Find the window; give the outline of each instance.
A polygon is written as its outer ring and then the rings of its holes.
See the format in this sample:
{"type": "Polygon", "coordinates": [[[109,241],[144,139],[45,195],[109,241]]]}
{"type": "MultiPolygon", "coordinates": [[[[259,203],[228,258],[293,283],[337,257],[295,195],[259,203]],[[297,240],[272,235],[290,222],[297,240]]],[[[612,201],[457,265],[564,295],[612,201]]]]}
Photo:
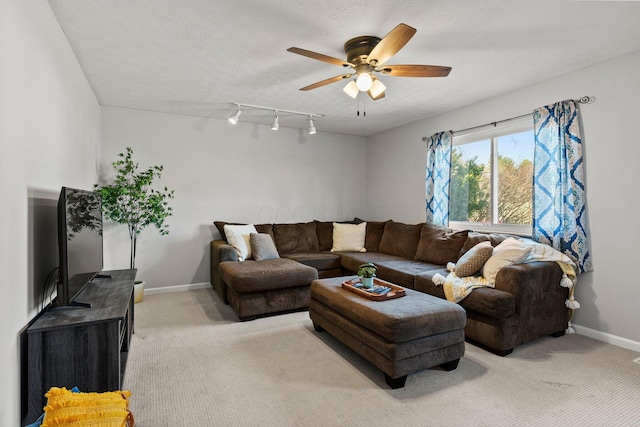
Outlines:
{"type": "Polygon", "coordinates": [[[534,140],[532,119],[528,116],[521,119],[514,119],[491,128],[461,135],[454,135],[452,154],[450,194],[450,226],[458,228],[467,228],[482,231],[506,232],[527,235],[531,235],[532,217],[532,199],[534,140]]]}

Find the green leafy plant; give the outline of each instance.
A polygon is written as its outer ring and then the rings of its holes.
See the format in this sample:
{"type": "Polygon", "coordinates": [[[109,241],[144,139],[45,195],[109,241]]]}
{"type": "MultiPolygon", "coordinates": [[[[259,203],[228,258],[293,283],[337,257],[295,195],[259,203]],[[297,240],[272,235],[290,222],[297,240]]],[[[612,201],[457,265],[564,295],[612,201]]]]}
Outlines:
{"type": "Polygon", "coordinates": [[[357,275],[361,277],[371,278],[374,277],[377,270],[377,266],[375,264],[371,263],[365,263],[367,264],[363,264],[358,267],[357,275]]]}
{"type": "Polygon", "coordinates": [[[161,235],[169,234],[168,226],[165,221],[173,213],[168,201],[174,198],[174,191],[166,188],[158,190],[152,188],[155,178],[160,178],[164,166],[152,166],[145,170],[139,171],[139,164],[133,161],[133,150],[127,146],[126,152],[118,154],[119,159],[111,164],[117,173],[113,183],[101,186],[96,183],[95,188],[101,195],[103,208],[105,217],[116,223],[127,225],[129,231],[131,248],[130,259],[130,269],[135,268],[135,262],[138,234],[147,227],[152,225],[156,227],[161,235]]]}

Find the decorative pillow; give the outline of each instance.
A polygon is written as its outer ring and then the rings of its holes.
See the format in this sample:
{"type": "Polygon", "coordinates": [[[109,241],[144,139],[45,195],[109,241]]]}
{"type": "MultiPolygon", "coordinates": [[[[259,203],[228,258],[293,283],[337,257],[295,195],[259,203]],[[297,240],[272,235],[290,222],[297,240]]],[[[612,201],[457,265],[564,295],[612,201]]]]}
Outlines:
{"type": "Polygon", "coordinates": [[[251,224],[245,225],[228,225],[229,224],[223,226],[226,237],[228,243],[235,248],[238,253],[238,261],[243,261],[252,257],[250,242],[250,233],[257,233],[255,226],[251,224]]]}
{"type": "Polygon", "coordinates": [[[279,254],[276,247],[272,237],[268,234],[262,233],[250,233],[250,244],[251,250],[253,257],[256,261],[259,261],[279,258],[279,254]]]}
{"type": "Polygon", "coordinates": [[[461,249],[466,241],[469,230],[462,230],[456,231],[447,227],[435,225],[436,224],[425,223],[422,228],[420,233],[420,237],[415,255],[414,260],[435,264],[445,265],[449,262],[457,262],[461,249]]]}
{"type": "Polygon", "coordinates": [[[499,270],[503,267],[523,262],[528,256],[532,248],[525,245],[513,237],[509,237],[494,248],[492,256],[487,260],[482,269],[482,274],[488,283],[494,283],[499,270]]]}
{"type": "Polygon", "coordinates": [[[44,395],[48,398],[42,425],[44,427],[69,425],[86,426],[116,426],[133,425],[133,419],[129,409],[128,397],[132,394],[128,391],[118,391],[98,393],[84,393],[71,391],[64,388],[53,387],[44,395]]]}
{"type": "MultiPolygon", "coordinates": [[[[224,229],[224,225],[248,225],[245,223],[233,223],[221,221],[214,221],[214,225],[215,225],[220,234],[222,239],[226,241],[226,237],[224,229]]],[[[273,238],[273,228],[272,224],[254,224],[255,227],[258,233],[265,233],[271,235],[273,238]]]]}
{"type": "Polygon", "coordinates": [[[366,252],[365,243],[366,227],[367,223],[363,222],[359,224],[344,224],[333,222],[333,245],[331,249],[332,252],[337,251],[349,251],[366,252]]]}
{"type": "Polygon", "coordinates": [[[458,277],[466,277],[474,275],[481,270],[487,260],[492,256],[493,248],[490,241],[486,241],[477,244],[468,251],[456,262],[455,273],[458,277]]]}

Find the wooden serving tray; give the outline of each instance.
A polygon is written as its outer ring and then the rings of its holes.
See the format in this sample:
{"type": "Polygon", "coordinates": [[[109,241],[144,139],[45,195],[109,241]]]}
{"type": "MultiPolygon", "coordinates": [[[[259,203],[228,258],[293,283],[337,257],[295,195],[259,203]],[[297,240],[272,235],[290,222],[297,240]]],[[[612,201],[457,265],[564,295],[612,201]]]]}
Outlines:
{"type": "Polygon", "coordinates": [[[391,290],[385,294],[380,294],[372,293],[354,286],[356,284],[361,282],[360,278],[356,278],[348,280],[342,282],[342,288],[373,301],[381,301],[393,299],[405,296],[406,294],[405,289],[402,287],[375,277],[374,278],[374,286],[376,285],[391,288],[391,290]]]}

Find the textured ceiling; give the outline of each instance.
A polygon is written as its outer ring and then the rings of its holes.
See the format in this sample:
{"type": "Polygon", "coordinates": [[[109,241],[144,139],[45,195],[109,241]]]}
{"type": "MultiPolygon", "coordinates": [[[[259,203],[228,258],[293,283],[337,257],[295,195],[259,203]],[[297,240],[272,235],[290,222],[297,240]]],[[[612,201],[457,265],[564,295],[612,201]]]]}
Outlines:
{"type": "MultiPolygon", "coordinates": [[[[48,0],[101,105],[224,119],[234,111],[234,102],[326,115],[314,121],[318,131],[366,136],[523,87],[618,56],[640,50],[640,2],[531,0],[478,1],[474,0],[418,1],[310,0],[48,0]],[[344,68],[286,52],[293,46],[344,59],[343,45],[348,39],[363,35],[384,36],[401,22],[418,29],[416,35],[387,64],[420,64],[452,66],[451,74],[445,78],[424,78],[380,77],[387,87],[386,98],[373,102],[366,96],[358,96],[359,103],[342,92],[343,81],[303,93],[299,88],[345,72],[344,68]]],[[[240,121],[270,124],[274,114],[267,111],[246,110],[240,121]]],[[[301,116],[280,114],[280,126],[306,129],[307,121],[301,116]]]]}

